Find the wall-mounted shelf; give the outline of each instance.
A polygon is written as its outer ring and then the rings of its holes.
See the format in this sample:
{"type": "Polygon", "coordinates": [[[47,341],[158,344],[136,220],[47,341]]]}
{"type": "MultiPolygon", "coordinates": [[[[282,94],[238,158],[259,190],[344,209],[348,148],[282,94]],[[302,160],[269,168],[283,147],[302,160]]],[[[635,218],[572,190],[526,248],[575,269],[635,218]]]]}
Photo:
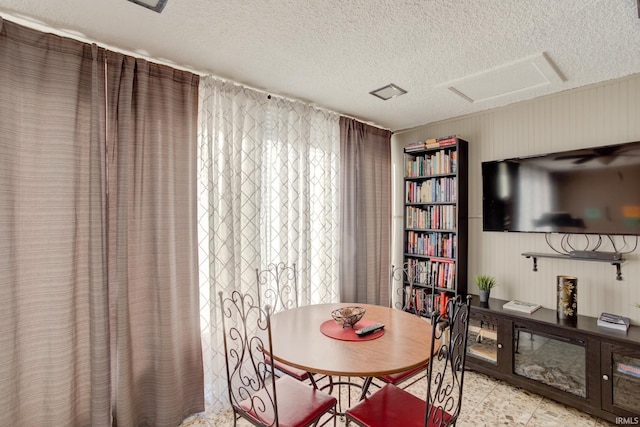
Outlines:
{"type": "Polygon", "coordinates": [[[616,270],[616,280],[622,280],[621,269],[621,265],[625,260],[622,259],[618,260],[607,260],[595,258],[586,258],[574,257],[569,255],[561,254],[538,253],[532,252],[526,252],[521,255],[527,258],[533,258],[533,271],[538,271],[537,266],[537,258],[551,258],[560,259],[581,261],[604,262],[608,263],[615,266],[616,270]]]}

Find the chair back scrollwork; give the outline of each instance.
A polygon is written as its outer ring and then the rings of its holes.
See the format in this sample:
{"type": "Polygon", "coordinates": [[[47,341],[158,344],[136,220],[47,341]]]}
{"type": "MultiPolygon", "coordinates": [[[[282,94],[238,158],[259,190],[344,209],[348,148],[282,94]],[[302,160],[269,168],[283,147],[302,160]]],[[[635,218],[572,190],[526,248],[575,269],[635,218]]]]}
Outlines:
{"type": "Polygon", "coordinates": [[[274,313],[291,308],[298,307],[298,289],[296,263],[288,266],[282,262],[278,263],[271,263],[263,270],[256,269],[256,274],[258,298],[258,306],[270,305],[274,313]]]}
{"type": "Polygon", "coordinates": [[[229,400],[236,413],[250,420],[257,419],[270,419],[275,421],[274,425],[278,425],[278,419],[275,381],[268,373],[273,371],[273,362],[270,358],[264,359],[264,349],[271,349],[271,341],[270,318],[271,310],[268,306],[263,310],[255,302],[252,295],[233,291],[230,296],[225,298],[222,292],[219,293],[224,340],[229,400]]]}
{"type": "Polygon", "coordinates": [[[389,298],[391,308],[396,308],[411,312],[424,316],[428,316],[426,299],[428,294],[433,292],[425,288],[425,274],[423,265],[415,262],[406,262],[400,267],[391,266],[389,298]]]}
{"type": "Polygon", "coordinates": [[[425,425],[440,427],[455,425],[461,409],[464,373],[469,322],[471,297],[468,296],[464,299],[459,295],[448,301],[446,311],[442,313],[435,311],[431,317],[431,323],[436,326],[432,328],[432,348],[439,348],[437,352],[429,361],[427,373],[427,411],[425,415],[425,425]]]}

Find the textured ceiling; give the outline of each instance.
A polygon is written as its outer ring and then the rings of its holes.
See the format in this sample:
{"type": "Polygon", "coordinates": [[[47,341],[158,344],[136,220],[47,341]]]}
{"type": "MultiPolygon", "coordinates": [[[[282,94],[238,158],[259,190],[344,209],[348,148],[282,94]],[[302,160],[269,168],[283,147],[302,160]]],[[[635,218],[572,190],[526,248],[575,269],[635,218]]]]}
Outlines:
{"type": "Polygon", "coordinates": [[[399,130],[640,72],[640,24],[636,0],[255,0],[170,0],[161,15],[125,0],[0,0],[0,16],[28,26],[37,21],[58,33],[79,34],[78,39],[94,41],[98,44],[233,81],[277,95],[300,100],[392,130],[399,130]],[[482,102],[470,103],[446,89],[446,83],[543,52],[564,76],[565,81],[482,102]],[[384,102],[368,93],[391,82],[408,91],[405,95],[384,102]]]}

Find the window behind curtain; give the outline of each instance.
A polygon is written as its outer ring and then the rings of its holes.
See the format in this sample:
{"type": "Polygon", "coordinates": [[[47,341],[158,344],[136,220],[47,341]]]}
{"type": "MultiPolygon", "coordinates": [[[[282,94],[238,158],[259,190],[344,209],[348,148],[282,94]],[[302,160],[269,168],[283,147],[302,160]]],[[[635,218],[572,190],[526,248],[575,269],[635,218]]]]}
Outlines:
{"type": "Polygon", "coordinates": [[[255,268],[262,269],[272,262],[297,263],[301,304],[337,302],[338,204],[339,131],[337,115],[294,102],[274,98],[269,100],[265,94],[211,78],[202,78],[200,87],[199,166],[199,230],[201,301],[201,320],[205,370],[205,390],[208,409],[216,411],[225,408],[227,404],[225,372],[221,330],[217,327],[221,317],[217,311],[218,291],[229,293],[234,290],[255,293],[256,285],[255,268]]]}

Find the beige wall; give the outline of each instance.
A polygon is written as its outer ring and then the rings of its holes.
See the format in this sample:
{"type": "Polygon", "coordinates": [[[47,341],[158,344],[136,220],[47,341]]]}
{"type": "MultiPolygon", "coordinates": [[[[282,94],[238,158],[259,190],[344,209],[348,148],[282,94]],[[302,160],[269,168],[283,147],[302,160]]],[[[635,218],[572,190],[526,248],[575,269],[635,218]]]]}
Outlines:
{"type": "MultiPolygon", "coordinates": [[[[615,279],[615,268],[607,263],[549,259],[538,259],[538,272],[532,272],[532,261],[520,255],[524,252],[551,252],[546,243],[544,234],[530,233],[499,233],[482,231],[481,161],[491,160],[553,152],[640,140],[640,74],[628,77],[507,106],[501,108],[430,124],[397,133],[392,137],[393,185],[393,263],[400,264],[402,257],[402,224],[403,220],[402,191],[403,148],[412,141],[453,134],[457,134],[469,142],[469,293],[478,293],[472,278],[478,274],[490,274],[496,276],[499,286],[492,291],[492,297],[506,299],[520,299],[541,304],[548,308],[555,308],[555,275],[572,275],[578,277],[578,314],[597,316],[603,310],[629,316],[634,324],[640,324],[640,309],[633,305],[640,302],[640,248],[625,256],[626,261],[622,266],[622,282],[615,279]]],[[[617,245],[622,245],[622,237],[616,236],[617,245]]],[[[626,238],[633,248],[635,239],[626,238]]],[[[599,250],[613,250],[609,245],[599,250]]]]}

